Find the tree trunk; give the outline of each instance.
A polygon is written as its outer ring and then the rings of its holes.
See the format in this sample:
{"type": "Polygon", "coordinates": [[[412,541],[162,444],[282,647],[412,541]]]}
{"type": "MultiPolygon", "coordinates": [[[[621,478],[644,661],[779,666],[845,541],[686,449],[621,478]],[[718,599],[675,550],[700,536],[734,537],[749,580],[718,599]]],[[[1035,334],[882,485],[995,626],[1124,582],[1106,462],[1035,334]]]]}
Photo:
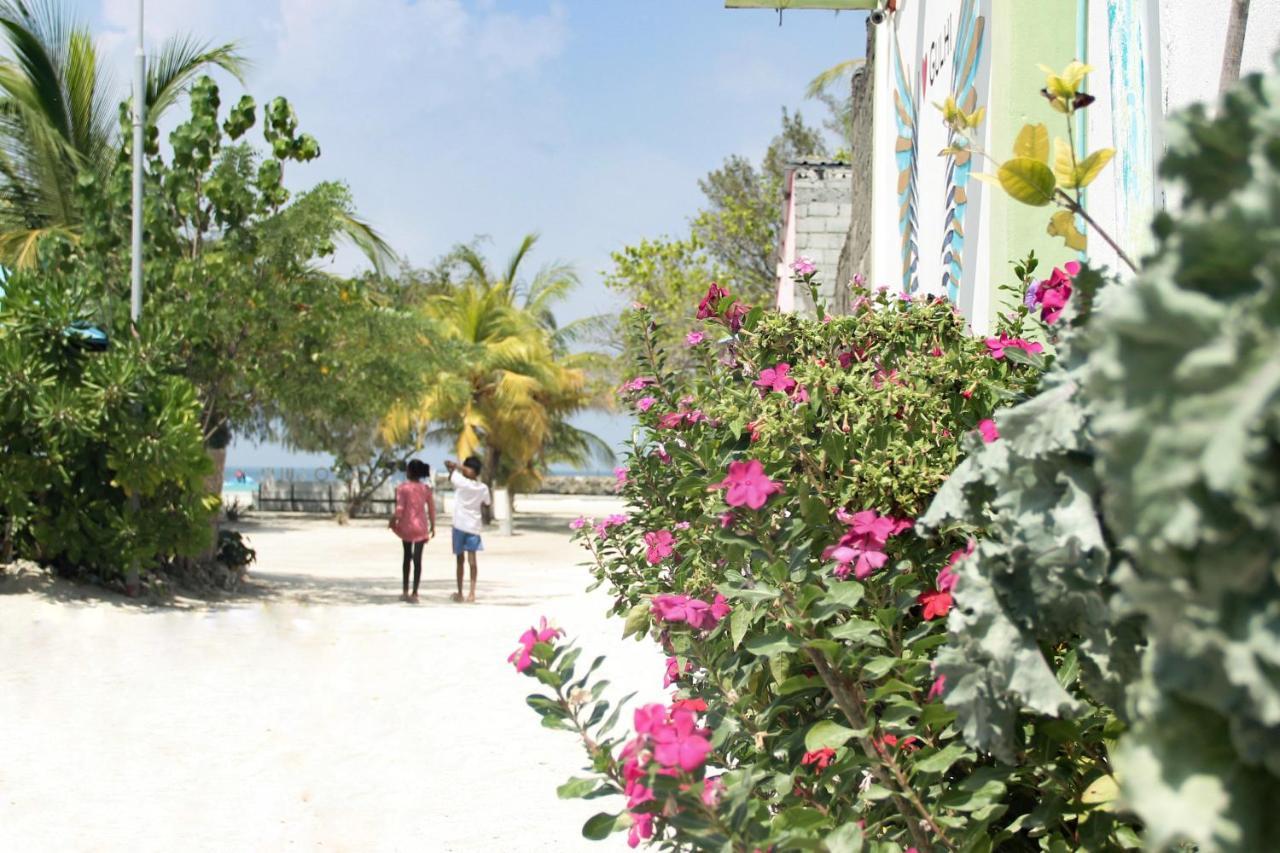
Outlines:
{"type": "Polygon", "coordinates": [[[505,491],[506,514],[501,524],[501,531],[503,535],[510,536],[514,534],[514,518],[515,504],[514,495],[509,485],[505,491]]]}
{"type": "Polygon", "coordinates": [[[1220,97],[1239,80],[1250,4],[1250,0],[1232,0],[1220,80],[1220,97]]]}
{"type": "MultiPolygon", "coordinates": [[[[213,472],[206,477],[205,483],[206,493],[221,497],[224,478],[227,451],[225,446],[216,448],[207,446],[206,450],[213,464],[213,472]]],[[[211,528],[211,541],[206,551],[199,556],[202,561],[211,562],[216,558],[218,547],[218,537],[221,521],[221,510],[212,516],[210,524],[211,528]]]]}
{"type": "MultiPolygon", "coordinates": [[[[486,457],[481,475],[482,480],[493,495],[497,473],[501,459],[501,450],[491,447],[486,447],[486,457]]],[[[482,523],[487,526],[492,523],[494,515],[491,505],[482,505],[482,523]]]]}

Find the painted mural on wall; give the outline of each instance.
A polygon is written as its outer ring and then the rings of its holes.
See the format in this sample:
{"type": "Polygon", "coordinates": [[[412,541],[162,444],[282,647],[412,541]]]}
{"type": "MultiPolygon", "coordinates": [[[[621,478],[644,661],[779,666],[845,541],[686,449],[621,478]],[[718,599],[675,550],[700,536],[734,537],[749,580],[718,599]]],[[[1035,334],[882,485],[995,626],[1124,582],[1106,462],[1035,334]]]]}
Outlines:
{"type": "Polygon", "coordinates": [[[967,113],[986,104],[989,89],[988,28],[990,0],[961,0],[928,3],[909,0],[900,3],[890,23],[887,75],[890,84],[892,121],[883,124],[893,128],[893,179],[896,233],[876,238],[877,252],[885,251],[891,238],[902,291],[943,294],[963,307],[970,302],[975,280],[973,241],[966,237],[976,230],[978,186],[970,186],[971,155],[963,151],[941,158],[938,152],[957,143],[932,104],[952,96],[967,113]]]}

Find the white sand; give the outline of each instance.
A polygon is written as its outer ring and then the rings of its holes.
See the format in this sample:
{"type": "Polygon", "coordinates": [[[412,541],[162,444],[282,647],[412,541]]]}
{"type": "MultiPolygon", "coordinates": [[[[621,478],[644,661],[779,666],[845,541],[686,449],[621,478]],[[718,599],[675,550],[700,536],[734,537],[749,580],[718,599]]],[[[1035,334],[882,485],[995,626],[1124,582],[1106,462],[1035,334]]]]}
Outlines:
{"type": "MultiPolygon", "coordinates": [[[[654,645],[620,641],[620,622],[605,619],[605,593],[583,594],[589,578],[563,528],[572,515],[520,520],[526,531],[512,538],[486,535],[478,605],[453,605],[449,528],[427,548],[421,606],[399,603],[398,542],[381,525],[259,518],[245,525],[260,556],[253,575],[263,595],[215,605],[189,601],[175,607],[144,607],[58,582],[0,582],[0,851],[602,851],[626,849],[623,834],[595,844],[580,837],[581,822],[598,810],[621,808],[616,800],[559,801],[554,787],[581,770],[584,756],[572,734],[544,729],[523,699],[538,683],[517,675],[505,660],[521,630],[545,613],[585,642],[584,658],[607,652],[614,696],[641,689],[639,700],[661,700],[662,656],[654,645]]],[[[559,511],[613,511],[604,501],[565,501],[559,511]]]]}

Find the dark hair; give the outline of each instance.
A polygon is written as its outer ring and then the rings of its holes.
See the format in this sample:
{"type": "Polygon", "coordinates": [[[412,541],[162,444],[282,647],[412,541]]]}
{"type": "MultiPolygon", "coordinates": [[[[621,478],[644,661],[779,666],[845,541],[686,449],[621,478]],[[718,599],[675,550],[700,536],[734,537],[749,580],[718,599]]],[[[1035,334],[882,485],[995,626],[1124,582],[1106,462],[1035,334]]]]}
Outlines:
{"type": "Polygon", "coordinates": [[[430,476],[430,466],[426,463],[417,459],[412,459],[407,463],[406,470],[407,477],[412,480],[417,481],[430,476]]]}
{"type": "Polygon", "coordinates": [[[483,463],[480,457],[476,455],[472,455],[463,460],[462,464],[473,471],[478,475],[483,471],[483,463]]]}

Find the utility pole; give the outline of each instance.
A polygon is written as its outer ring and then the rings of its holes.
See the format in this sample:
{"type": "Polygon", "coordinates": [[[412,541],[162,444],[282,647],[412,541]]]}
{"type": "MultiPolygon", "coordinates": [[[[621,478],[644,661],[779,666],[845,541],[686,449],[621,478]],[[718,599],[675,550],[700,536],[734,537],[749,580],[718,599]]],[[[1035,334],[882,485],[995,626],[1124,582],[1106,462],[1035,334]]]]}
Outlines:
{"type": "Polygon", "coordinates": [[[1239,80],[1245,39],[1250,0],[1232,0],[1230,15],[1220,80],[1220,96],[1239,80]]]}
{"type": "MultiPolygon", "coordinates": [[[[131,331],[136,339],[140,334],[143,292],[143,211],[146,75],[143,28],[144,16],[144,0],[137,0],[137,47],[135,52],[132,109],[133,136],[132,151],[132,217],[131,294],[130,311],[131,331]]],[[[137,596],[140,591],[140,570],[137,558],[131,560],[126,576],[126,591],[129,596],[137,596]]],[[[140,500],[136,493],[131,497],[130,504],[136,526],[140,512],[140,500]]]]}

